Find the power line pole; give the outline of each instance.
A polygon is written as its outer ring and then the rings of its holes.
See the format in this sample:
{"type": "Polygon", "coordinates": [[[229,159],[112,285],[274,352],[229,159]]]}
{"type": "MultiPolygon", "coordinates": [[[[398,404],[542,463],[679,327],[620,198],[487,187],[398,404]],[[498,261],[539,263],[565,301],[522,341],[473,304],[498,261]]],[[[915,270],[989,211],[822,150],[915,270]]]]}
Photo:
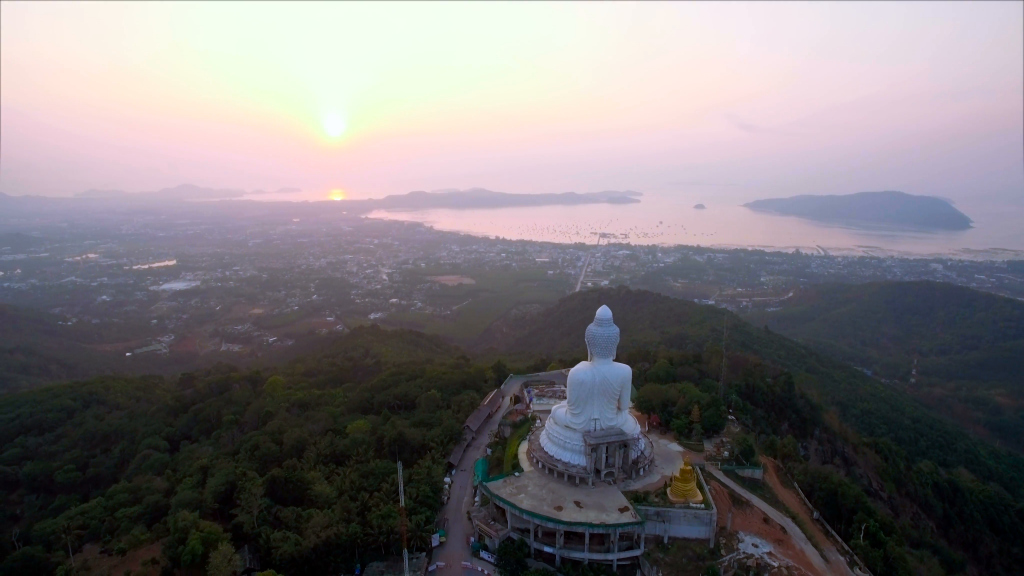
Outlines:
{"type": "Polygon", "coordinates": [[[723,317],[723,334],[722,353],[723,357],[722,362],[722,367],[720,381],[720,395],[724,400],[725,384],[725,378],[727,363],[726,349],[727,323],[728,317],[726,313],[723,317]]]}
{"type": "Polygon", "coordinates": [[[404,489],[403,469],[401,461],[397,461],[397,467],[399,490],[401,523],[400,528],[403,550],[404,576],[409,576],[409,560],[407,546],[407,522],[405,506],[404,489]]]}

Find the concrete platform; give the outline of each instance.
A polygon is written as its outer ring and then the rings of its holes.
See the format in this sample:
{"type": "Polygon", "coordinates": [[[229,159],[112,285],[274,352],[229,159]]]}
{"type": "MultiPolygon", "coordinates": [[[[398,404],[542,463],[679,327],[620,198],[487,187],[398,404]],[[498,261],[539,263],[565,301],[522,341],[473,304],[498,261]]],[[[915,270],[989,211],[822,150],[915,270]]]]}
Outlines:
{"type": "Polygon", "coordinates": [[[561,524],[585,523],[613,527],[618,524],[634,524],[642,520],[634,508],[616,487],[603,483],[596,484],[593,488],[585,486],[576,486],[547,474],[532,469],[522,472],[519,477],[511,476],[487,483],[486,487],[496,496],[523,510],[542,516],[553,522],[561,524]]]}
{"type": "Polygon", "coordinates": [[[684,454],[689,453],[692,462],[695,454],[687,451],[675,441],[673,437],[649,432],[648,435],[654,447],[654,466],[644,476],[622,482],[621,489],[625,491],[642,490],[651,490],[661,488],[667,482],[671,480],[672,475],[678,471],[683,462],[684,454]]]}

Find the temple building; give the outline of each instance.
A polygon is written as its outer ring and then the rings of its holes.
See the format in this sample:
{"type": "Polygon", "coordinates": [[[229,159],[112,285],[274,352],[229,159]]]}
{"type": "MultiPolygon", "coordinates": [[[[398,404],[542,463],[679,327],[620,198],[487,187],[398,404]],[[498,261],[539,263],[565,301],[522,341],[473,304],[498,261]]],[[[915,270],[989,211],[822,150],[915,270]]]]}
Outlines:
{"type": "MultiPolygon", "coordinates": [[[[531,414],[532,429],[518,448],[519,472],[494,478],[479,477],[478,487],[481,505],[470,512],[478,538],[494,547],[504,538],[517,538],[528,542],[535,557],[559,566],[565,560],[609,563],[616,569],[620,563],[635,562],[643,554],[648,538],[686,537],[713,540],[717,514],[698,470],[682,459],[682,448],[670,439],[648,437],[631,407],[632,368],[614,361],[620,334],[608,306],[601,306],[584,334],[589,358],[567,371],[564,400],[554,404],[542,403],[531,414]],[[637,506],[622,491],[648,493],[637,506]]],[[[533,389],[518,392],[528,405],[534,397],[533,389]]],[[[535,382],[541,375],[522,376],[522,381],[535,382]]],[[[558,397],[545,387],[543,397],[558,397]]]]}

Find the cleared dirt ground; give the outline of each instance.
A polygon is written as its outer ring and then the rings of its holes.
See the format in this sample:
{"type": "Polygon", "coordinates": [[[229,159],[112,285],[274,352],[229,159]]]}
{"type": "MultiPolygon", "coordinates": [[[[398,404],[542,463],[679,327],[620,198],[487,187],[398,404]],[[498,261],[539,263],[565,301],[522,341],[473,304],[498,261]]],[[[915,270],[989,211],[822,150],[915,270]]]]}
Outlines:
{"type": "Polygon", "coordinates": [[[814,576],[827,576],[817,570],[800,548],[792,541],[785,528],[772,520],[760,510],[745,500],[740,499],[726,488],[714,480],[705,478],[718,510],[718,524],[723,527],[730,526],[730,532],[741,532],[754,535],[771,544],[773,548],[773,554],[777,559],[788,563],[799,569],[798,573],[814,576]]]}
{"type": "Polygon", "coordinates": [[[818,523],[813,520],[812,514],[795,491],[791,484],[780,481],[775,462],[767,457],[762,457],[765,473],[764,480],[772,489],[778,498],[791,510],[803,519],[803,524],[811,533],[807,535],[820,546],[824,557],[834,574],[853,576],[853,572],[848,567],[846,561],[818,523]]]}

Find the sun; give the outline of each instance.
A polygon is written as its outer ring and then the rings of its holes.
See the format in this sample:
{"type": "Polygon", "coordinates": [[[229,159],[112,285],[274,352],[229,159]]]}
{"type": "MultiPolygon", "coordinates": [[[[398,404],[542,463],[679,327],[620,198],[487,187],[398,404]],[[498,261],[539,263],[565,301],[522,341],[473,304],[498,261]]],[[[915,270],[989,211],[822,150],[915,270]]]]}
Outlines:
{"type": "Polygon", "coordinates": [[[326,115],[323,122],[323,126],[326,134],[332,138],[336,138],[342,135],[345,131],[346,127],[344,119],[338,114],[333,112],[326,115]]]}
{"type": "Polygon", "coordinates": [[[346,197],[345,191],[341,189],[332,189],[330,195],[330,199],[336,201],[340,201],[345,199],[346,197]]]}

